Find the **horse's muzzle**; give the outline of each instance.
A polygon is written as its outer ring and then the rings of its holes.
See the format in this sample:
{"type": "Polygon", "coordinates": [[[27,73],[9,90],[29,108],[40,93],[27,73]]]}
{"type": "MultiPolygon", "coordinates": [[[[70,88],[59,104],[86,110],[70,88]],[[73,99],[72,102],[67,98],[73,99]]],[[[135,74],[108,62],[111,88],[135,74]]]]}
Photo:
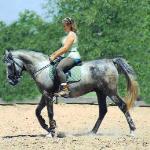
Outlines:
{"type": "Polygon", "coordinates": [[[10,76],[8,76],[8,80],[9,84],[13,86],[17,85],[17,84],[19,81],[19,79],[14,79],[10,76]]]}

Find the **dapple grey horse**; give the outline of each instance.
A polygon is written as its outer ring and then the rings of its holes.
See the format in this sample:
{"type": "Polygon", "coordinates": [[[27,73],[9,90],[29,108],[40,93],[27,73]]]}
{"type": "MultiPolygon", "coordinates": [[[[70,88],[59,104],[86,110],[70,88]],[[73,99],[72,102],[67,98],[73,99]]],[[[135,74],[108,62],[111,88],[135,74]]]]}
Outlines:
{"type": "MultiPolygon", "coordinates": [[[[137,83],[134,71],[131,66],[127,63],[125,59],[119,58],[109,59],[95,60],[83,63],[81,67],[81,80],[77,82],[69,84],[70,94],[71,98],[80,96],[87,93],[92,91],[96,92],[98,101],[99,111],[99,116],[91,132],[92,133],[96,133],[103,119],[107,112],[106,99],[107,96],[119,107],[124,114],[128,123],[131,133],[133,133],[136,128],[132,119],[130,115],[129,110],[137,98],[138,94],[138,83],[137,83]],[[127,88],[128,92],[127,96],[124,100],[118,95],[117,90],[118,79],[121,72],[125,75],[127,82],[127,88]]],[[[56,121],[54,120],[53,101],[54,94],[58,89],[58,83],[56,79],[52,80],[49,75],[49,70],[50,64],[48,56],[41,53],[27,50],[16,50],[10,51],[6,50],[4,56],[4,60],[7,66],[7,76],[8,80],[11,85],[16,85],[19,81],[23,71],[27,71],[35,81],[37,86],[42,94],[41,99],[36,109],[36,115],[40,124],[52,137],[56,136],[55,127],[56,129],[56,121]],[[45,121],[41,115],[41,111],[46,105],[48,113],[49,121],[49,127],[45,122],[45,121]]]]}

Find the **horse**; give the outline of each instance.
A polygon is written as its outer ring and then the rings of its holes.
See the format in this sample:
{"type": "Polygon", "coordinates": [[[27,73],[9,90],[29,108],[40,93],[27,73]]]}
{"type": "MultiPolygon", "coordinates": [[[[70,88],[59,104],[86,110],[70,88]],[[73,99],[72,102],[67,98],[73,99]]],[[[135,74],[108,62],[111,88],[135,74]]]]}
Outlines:
{"type": "MultiPolygon", "coordinates": [[[[130,129],[130,133],[133,134],[136,129],[135,125],[130,115],[129,110],[132,107],[138,96],[138,84],[135,73],[132,67],[128,63],[125,59],[119,57],[112,59],[101,59],[84,62],[81,66],[81,80],[77,82],[69,83],[69,91],[70,89],[69,97],[72,98],[77,97],[90,92],[96,92],[98,103],[99,111],[99,115],[97,120],[95,124],[90,133],[96,134],[107,112],[106,96],[108,97],[118,106],[125,116],[130,129]],[[124,99],[119,96],[117,89],[119,76],[120,74],[124,74],[127,82],[127,95],[124,99]]],[[[41,99],[35,111],[36,116],[42,128],[46,130],[51,137],[57,136],[56,129],[56,122],[54,119],[53,100],[55,96],[54,93],[58,91],[59,87],[57,78],[52,79],[49,75],[49,69],[52,64],[50,63],[48,55],[38,52],[28,50],[24,49],[20,49],[16,50],[5,50],[4,55],[4,61],[6,65],[7,75],[7,79],[10,84],[14,86],[18,84],[22,76],[22,72],[25,71],[29,73],[35,82],[39,90],[42,95],[41,99]],[[44,119],[41,115],[41,112],[44,107],[47,107],[49,121],[49,125],[46,124],[44,119]]]]}

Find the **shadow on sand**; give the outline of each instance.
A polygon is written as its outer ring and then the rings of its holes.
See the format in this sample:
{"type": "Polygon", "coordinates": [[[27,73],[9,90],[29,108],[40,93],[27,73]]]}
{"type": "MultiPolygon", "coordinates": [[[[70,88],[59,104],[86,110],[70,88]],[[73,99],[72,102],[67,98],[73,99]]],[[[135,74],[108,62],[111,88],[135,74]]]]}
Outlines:
{"type": "MultiPolygon", "coordinates": [[[[88,132],[86,133],[70,133],[62,132],[58,132],[57,134],[57,138],[74,137],[73,136],[75,137],[76,135],[76,137],[81,136],[95,135],[96,134],[92,134],[88,132]]],[[[31,134],[23,134],[19,135],[15,135],[5,136],[1,137],[4,139],[8,139],[22,137],[34,137],[32,138],[37,137],[46,137],[46,134],[33,135],[31,134]]]]}
{"type": "Polygon", "coordinates": [[[11,138],[24,137],[45,137],[45,135],[44,134],[34,135],[27,134],[25,135],[24,133],[23,135],[19,135],[7,136],[3,136],[2,138],[4,139],[11,138]]]}
{"type": "MultiPolygon", "coordinates": [[[[62,132],[58,132],[57,134],[57,138],[73,137],[88,136],[124,136],[122,135],[127,136],[127,135],[125,134],[121,135],[123,134],[109,133],[101,133],[95,134],[91,132],[76,133],[72,133],[62,132]]],[[[6,139],[21,137],[44,137],[42,138],[46,137],[46,134],[39,134],[39,135],[25,134],[27,135],[23,134],[22,135],[18,135],[8,136],[4,136],[1,138],[6,139]]]]}

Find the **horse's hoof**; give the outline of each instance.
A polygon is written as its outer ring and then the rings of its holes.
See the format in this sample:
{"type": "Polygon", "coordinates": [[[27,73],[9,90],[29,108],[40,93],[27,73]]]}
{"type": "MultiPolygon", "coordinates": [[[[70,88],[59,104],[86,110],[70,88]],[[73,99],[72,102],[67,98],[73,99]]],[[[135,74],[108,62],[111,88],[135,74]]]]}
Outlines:
{"type": "Polygon", "coordinates": [[[135,137],[135,131],[130,130],[132,131],[130,131],[130,136],[133,137],[135,137]]]}
{"type": "Polygon", "coordinates": [[[57,133],[55,132],[51,132],[52,137],[55,138],[57,137],[57,133]]]}
{"type": "Polygon", "coordinates": [[[57,134],[53,132],[50,132],[45,136],[49,138],[53,138],[57,137],[57,134]]]}
{"type": "Polygon", "coordinates": [[[86,134],[90,136],[96,135],[96,133],[92,131],[91,131],[86,134]]]}
{"type": "Polygon", "coordinates": [[[53,134],[49,133],[45,136],[48,138],[52,138],[52,135],[53,134]]]}
{"type": "Polygon", "coordinates": [[[89,135],[96,135],[96,132],[92,130],[92,131],[89,132],[89,135]]]}

